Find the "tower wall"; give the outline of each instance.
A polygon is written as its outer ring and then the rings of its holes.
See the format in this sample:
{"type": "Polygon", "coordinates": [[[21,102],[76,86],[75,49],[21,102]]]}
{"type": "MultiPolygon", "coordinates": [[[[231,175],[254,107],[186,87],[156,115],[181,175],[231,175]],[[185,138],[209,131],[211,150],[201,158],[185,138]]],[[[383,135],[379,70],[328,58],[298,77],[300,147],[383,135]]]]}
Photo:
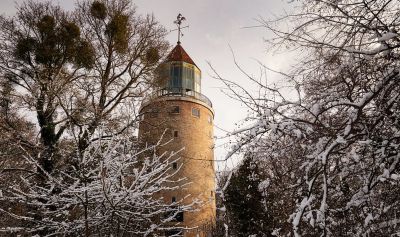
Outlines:
{"type": "Polygon", "coordinates": [[[198,99],[186,96],[160,96],[143,105],[140,112],[144,116],[140,123],[139,132],[139,136],[141,140],[149,143],[156,143],[164,133],[163,142],[172,139],[168,144],[160,148],[159,153],[165,152],[177,151],[183,149],[178,155],[180,158],[176,165],[181,169],[177,172],[177,177],[186,177],[188,185],[178,190],[170,191],[166,191],[160,194],[164,199],[166,203],[171,203],[174,196],[178,201],[190,195],[182,203],[188,204],[197,199],[202,201],[202,205],[195,206],[198,210],[191,212],[184,212],[184,221],[177,226],[188,228],[184,232],[184,237],[206,236],[208,231],[215,223],[215,215],[216,211],[215,202],[215,182],[213,142],[213,124],[214,112],[210,106],[198,99]],[[200,116],[197,117],[191,113],[193,108],[200,112],[200,116]],[[176,106],[179,106],[179,113],[176,113],[176,106]]]}

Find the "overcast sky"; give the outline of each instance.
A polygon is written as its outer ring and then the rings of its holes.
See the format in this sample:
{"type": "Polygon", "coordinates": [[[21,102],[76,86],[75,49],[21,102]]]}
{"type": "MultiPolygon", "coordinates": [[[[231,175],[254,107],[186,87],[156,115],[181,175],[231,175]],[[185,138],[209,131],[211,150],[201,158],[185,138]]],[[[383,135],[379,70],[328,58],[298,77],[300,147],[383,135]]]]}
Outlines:
{"type": "MultiPolygon", "coordinates": [[[[171,30],[175,28],[173,22],[179,12],[188,20],[183,24],[190,26],[183,31],[182,45],[202,71],[202,93],[209,97],[213,103],[216,115],[215,120],[216,126],[228,130],[233,130],[236,122],[244,118],[246,111],[240,104],[234,102],[220,91],[221,83],[211,77],[213,73],[206,62],[210,62],[220,75],[225,78],[245,85],[246,81],[234,65],[230,47],[232,48],[239,63],[250,73],[255,75],[259,73],[259,68],[256,59],[275,69],[282,69],[288,64],[286,56],[267,54],[266,49],[267,45],[263,42],[263,38],[270,35],[263,27],[247,27],[260,25],[257,21],[260,17],[269,17],[282,13],[283,9],[288,9],[288,0],[253,0],[249,1],[237,0],[133,0],[134,4],[138,7],[138,12],[142,14],[153,13],[162,25],[171,30]]],[[[0,0],[0,10],[2,14],[11,15],[15,13],[15,4],[23,0],[0,0]]],[[[216,159],[223,159],[226,149],[220,146],[221,142],[217,140],[216,159]]],[[[75,1],[71,0],[55,1],[67,9],[72,9],[75,1]]],[[[176,30],[167,36],[172,46],[176,45],[177,35],[176,30]]],[[[216,128],[214,133],[219,136],[223,135],[222,131],[216,128]]]]}

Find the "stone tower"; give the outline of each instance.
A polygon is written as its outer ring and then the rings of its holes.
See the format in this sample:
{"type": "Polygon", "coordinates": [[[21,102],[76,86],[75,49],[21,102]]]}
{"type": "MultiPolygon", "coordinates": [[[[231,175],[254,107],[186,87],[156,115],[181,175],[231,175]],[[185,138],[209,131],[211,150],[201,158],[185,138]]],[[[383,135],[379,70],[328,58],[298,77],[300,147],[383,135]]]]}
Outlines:
{"type": "MultiPolygon", "coordinates": [[[[180,236],[189,237],[204,237],[209,236],[210,230],[214,226],[216,209],[215,204],[215,194],[213,138],[213,124],[214,114],[211,101],[205,96],[201,94],[201,71],[186,52],[179,42],[159,67],[157,82],[158,87],[151,96],[144,100],[139,113],[144,115],[139,128],[139,136],[142,141],[153,143],[157,141],[165,131],[164,139],[173,139],[158,152],[183,150],[179,153],[180,160],[170,165],[172,169],[178,170],[177,177],[186,177],[189,184],[178,190],[166,191],[160,194],[165,202],[172,202],[188,197],[182,202],[186,204],[191,203],[195,200],[201,200],[201,204],[194,206],[198,211],[184,211],[173,224],[183,229],[180,236]]],[[[167,236],[177,234],[177,230],[165,233],[167,236]]]]}

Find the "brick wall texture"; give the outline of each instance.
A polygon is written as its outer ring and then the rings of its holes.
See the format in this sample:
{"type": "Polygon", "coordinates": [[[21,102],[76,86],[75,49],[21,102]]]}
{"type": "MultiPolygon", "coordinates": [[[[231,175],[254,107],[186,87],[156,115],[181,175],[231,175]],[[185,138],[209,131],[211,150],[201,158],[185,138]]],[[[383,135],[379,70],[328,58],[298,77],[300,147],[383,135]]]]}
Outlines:
{"type": "MultiPolygon", "coordinates": [[[[158,153],[168,152],[182,150],[177,157],[181,157],[176,163],[179,170],[175,176],[178,178],[186,177],[185,186],[177,190],[160,193],[166,203],[171,202],[174,196],[178,202],[183,199],[183,203],[188,204],[198,200],[202,203],[194,206],[195,211],[184,211],[184,221],[180,223],[170,223],[185,228],[184,233],[184,237],[206,237],[215,222],[216,207],[215,206],[215,183],[213,125],[214,112],[209,106],[195,99],[188,97],[163,96],[156,99],[142,106],[140,113],[143,114],[139,129],[139,137],[142,142],[146,142],[152,144],[156,143],[164,133],[162,141],[171,141],[164,146],[159,148],[158,153]],[[201,113],[199,117],[193,115],[193,109],[197,110],[201,113]],[[179,112],[175,109],[179,106],[179,112]]],[[[177,171],[172,168],[171,172],[177,171]]]]}

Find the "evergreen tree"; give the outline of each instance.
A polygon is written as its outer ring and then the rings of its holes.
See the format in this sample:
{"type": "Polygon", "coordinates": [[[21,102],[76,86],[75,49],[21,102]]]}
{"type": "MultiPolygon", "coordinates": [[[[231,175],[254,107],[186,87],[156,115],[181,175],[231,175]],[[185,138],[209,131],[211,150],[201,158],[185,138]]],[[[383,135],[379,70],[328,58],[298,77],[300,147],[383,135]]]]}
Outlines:
{"type": "Polygon", "coordinates": [[[265,199],[262,192],[260,189],[260,185],[262,181],[261,172],[257,164],[252,158],[252,157],[247,156],[237,170],[232,176],[226,189],[224,192],[224,202],[226,209],[229,226],[229,234],[238,237],[246,237],[250,235],[264,236],[268,236],[269,229],[268,231],[270,217],[265,206],[265,199]]]}

